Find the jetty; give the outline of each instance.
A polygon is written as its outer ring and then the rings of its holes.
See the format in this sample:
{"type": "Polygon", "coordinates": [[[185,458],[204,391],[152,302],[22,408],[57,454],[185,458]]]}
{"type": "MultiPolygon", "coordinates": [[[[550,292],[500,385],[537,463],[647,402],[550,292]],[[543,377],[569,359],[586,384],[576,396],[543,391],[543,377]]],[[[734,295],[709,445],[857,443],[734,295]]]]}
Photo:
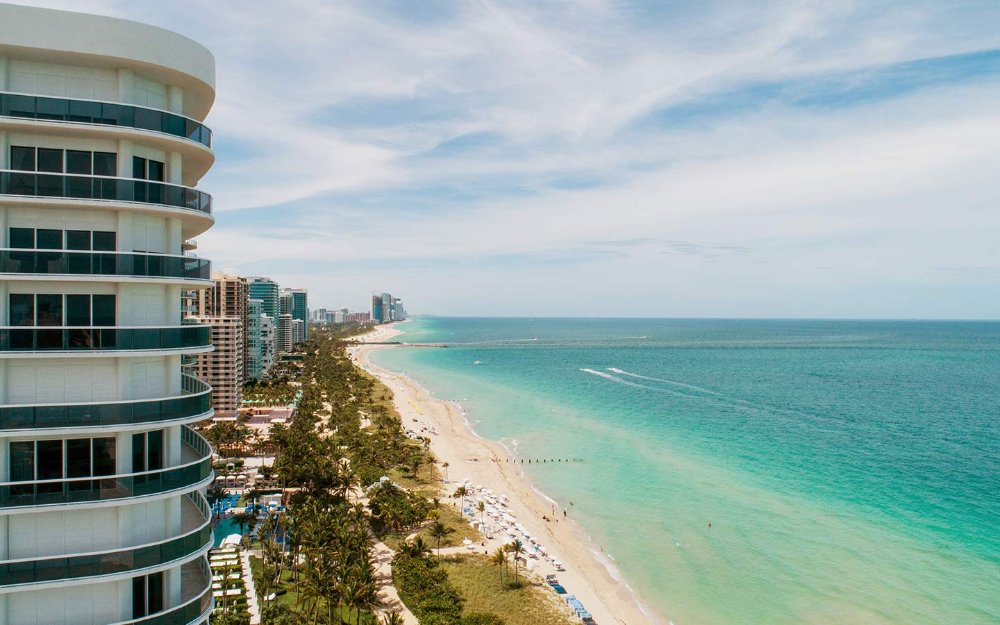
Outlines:
{"type": "Polygon", "coordinates": [[[448,348],[450,345],[443,343],[416,343],[397,341],[355,341],[348,341],[348,342],[355,345],[394,345],[412,347],[448,348]]]}

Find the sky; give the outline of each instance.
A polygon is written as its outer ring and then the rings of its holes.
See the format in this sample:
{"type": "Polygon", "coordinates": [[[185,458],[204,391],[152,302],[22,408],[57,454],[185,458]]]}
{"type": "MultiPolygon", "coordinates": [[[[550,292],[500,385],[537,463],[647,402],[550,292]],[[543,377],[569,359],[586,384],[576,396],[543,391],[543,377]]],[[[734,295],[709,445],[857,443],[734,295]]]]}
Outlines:
{"type": "Polygon", "coordinates": [[[210,48],[217,61],[217,100],[206,122],[213,130],[218,163],[198,186],[213,194],[217,225],[199,238],[199,254],[242,275],[267,275],[290,287],[309,288],[310,306],[367,309],[369,293],[387,291],[403,298],[411,314],[510,316],[773,317],[1000,319],[1000,27],[1000,3],[993,0],[875,2],[786,0],[645,2],[630,0],[415,2],[411,0],[314,1],[199,1],[41,0],[21,3],[131,18],[180,32],[210,48]]]}

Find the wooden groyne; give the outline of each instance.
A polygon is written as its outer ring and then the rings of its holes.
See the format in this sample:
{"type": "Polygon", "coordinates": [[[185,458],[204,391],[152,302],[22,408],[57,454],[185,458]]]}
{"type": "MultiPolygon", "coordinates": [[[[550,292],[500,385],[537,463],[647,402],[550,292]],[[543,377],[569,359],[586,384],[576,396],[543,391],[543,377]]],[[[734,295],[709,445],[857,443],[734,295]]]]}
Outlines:
{"type": "Polygon", "coordinates": [[[511,461],[515,464],[530,464],[563,463],[577,463],[585,461],[581,458],[514,458],[507,461],[511,461]]]}

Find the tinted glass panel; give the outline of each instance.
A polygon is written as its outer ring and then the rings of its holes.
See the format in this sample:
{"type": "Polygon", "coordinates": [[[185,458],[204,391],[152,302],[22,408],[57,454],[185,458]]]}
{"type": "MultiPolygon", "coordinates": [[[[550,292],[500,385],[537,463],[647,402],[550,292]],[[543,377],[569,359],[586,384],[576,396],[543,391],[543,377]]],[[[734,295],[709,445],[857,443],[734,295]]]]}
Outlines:
{"type": "Polygon", "coordinates": [[[66,249],[73,250],[91,250],[91,234],[89,231],[69,230],[66,233],[66,249]]]}
{"type": "Polygon", "coordinates": [[[97,152],[93,152],[93,171],[94,175],[105,176],[117,176],[117,161],[115,153],[97,152]]]}
{"type": "Polygon", "coordinates": [[[36,297],[36,325],[41,326],[58,326],[63,325],[63,310],[62,308],[63,298],[61,294],[38,294],[36,297]]]}
{"type": "Polygon", "coordinates": [[[33,481],[35,473],[34,443],[30,441],[24,442],[10,442],[10,475],[12,481],[33,481]]]}
{"type": "Polygon", "coordinates": [[[152,160],[149,160],[147,164],[147,180],[164,181],[164,176],[165,168],[164,163],[152,160]]]}
{"type": "Polygon", "coordinates": [[[41,480],[54,479],[59,479],[63,477],[63,441],[58,440],[54,441],[37,441],[37,479],[41,480]]]}
{"type": "Polygon", "coordinates": [[[135,618],[146,616],[146,578],[143,576],[132,578],[132,600],[133,604],[132,615],[135,618]]]}
{"type": "Polygon", "coordinates": [[[162,430],[148,432],[147,437],[147,470],[158,470],[163,468],[163,434],[162,430]]]}
{"type": "Polygon", "coordinates": [[[66,477],[70,478],[79,477],[88,477],[91,473],[91,439],[72,439],[66,441],[67,465],[67,470],[66,477]]]}
{"type": "Polygon", "coordinates": [[[15,326],[34,326],[34,295],[30,294],[10,294],[9,299],[10,304],[9,311],[10,325],[15,326]]]}
{"type": "Polygon", "coordinates": [[[38,148],[38,171],[43,172],[53,172],[58,173],[63,171],[63,151],[58,149],[38,148]]]}
{"type": "Polygon", "coordinates": [[[66,325],[71,326],[91,326],[91,313],[90,309],[91,299],[90,295],[71,294],[66,296],[66,325]]]}
{"type": "Polygon", "coordinates": [[[97,326],[114,326],[116,319],[115,295],[93,295],[92,300],[93,304],[92,325],[97,326]]]}
{"type": "Polygon", "coordinates": [[[144,433],[141,433],[132,435],[132,472],[141,472],[146,470],[146,457],[145,450],[146,438],[144,433]]]}
{"type": "Polygon", "coordinates": [[[31,147],[25,147],[11,146],[11,169],[25,171],[35,171],[35,148],[31,147]]]}
{"type": "Polygon", "coordinates": [[[114,475],[116,468],[115,438],[95,438],[93,441],[93,475],[114,475]]]}
{"type": "Polygon", "coordinates": [[[146,159],[139,157],[133,157],[133,178],[140,179],[146,179],[146,159]]]}
{"type": "Polygon", "coordinates": [[[37,229],[37,249],[63,249],[63,231],[50,229],[37,229]]]}
{"type": "Polygon", "coordinates": [[[88,151],[67,150],[66,155],[66,173],[89,175],[92,173],[92,153],[88,151]]]}
{"type": "Polygon", "coordinates": [[[9,246],[13,248],[35,249],[35,232],[33,228],[12,228],[10,230],[10,241],[9,246]]]}
{"type": "Polygon", "coordinates": [[[163,598],[164,576],[162,572],[158,572],[148,576],[148,613],[153,614],[162,610],[164,606],[163,598]]]}
{"type": "Polygon", "coordinates": [[[115,251],[116,247],[116,232],[96,231],[93,234],[93,250],[98,251],[115,251]]]}

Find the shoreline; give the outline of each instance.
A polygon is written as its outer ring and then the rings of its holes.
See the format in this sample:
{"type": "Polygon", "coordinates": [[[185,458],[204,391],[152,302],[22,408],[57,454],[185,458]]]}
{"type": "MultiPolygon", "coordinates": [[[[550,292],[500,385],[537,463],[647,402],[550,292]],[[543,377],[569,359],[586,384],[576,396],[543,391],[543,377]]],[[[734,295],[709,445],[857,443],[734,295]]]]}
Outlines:
{"type": "Polygon", "coordinates": [[[447,462],[448,489],[456,488],[462,479],[509,496],[511,508],[518,518],[565,566],[566,571],[558,572],[545,562],[534,570],[539,574],[556,573],[568,591],[582,601],[599,625],[651,623],[655,625],[667,625],[669,621],[656,614],[624,581],[614,562],[602,553],[596,544],[574,519],[558,515],[557,503],[538,489],[511,460],[510,450],[500,443],[479,436],[473,429],[460,407],[453,402],[436,398],[426,389],[406,376],[374,365],[368,358],[372,351],[401,347],[392,345],[364,345],[368,342],[389,340],[403,332],[394,327],[385,325],[357,338],[363,343],[349,347],[347,351],[353,361],[392,390],[394,403],[407,429],[415,422],[426,423],[438,432],[430,435],[432,451],[439,462],[447,462]]]}

